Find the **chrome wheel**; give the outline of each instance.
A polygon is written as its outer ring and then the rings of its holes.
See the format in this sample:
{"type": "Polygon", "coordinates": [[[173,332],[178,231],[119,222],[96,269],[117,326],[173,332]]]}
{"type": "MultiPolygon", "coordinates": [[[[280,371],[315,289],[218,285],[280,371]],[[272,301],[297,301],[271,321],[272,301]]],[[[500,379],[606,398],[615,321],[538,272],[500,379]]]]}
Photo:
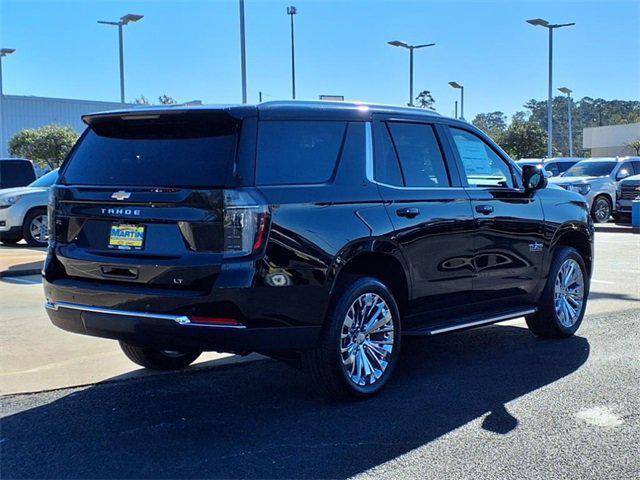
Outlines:
{"type": "Polygon", "coordinates": [[[564,327],[570,328],[576,323],[582,310],[584,299],[584,279],[582,271],[577,261],[569,257],[561,266],[555,279],[554,299],[556,316],[564,327]]]}
{"type": "Polygon", "coordinates": [[[43,215],[38,215],[33,218],[29,226],[29,231],[32,238],[38,242],[43,243],[47,243],[48,239],[48,227],[47,223],[48,221],[46,214],[41,214],[43,215]]]}
{"type": "Polygon", "coordinates": [[[610,217],[611,213],[611,208],[608,201],[605,199],[601,198],[596,201],[596,203],[594,206],[594,214],[595,220],[599,223],[604,223],[608,221],[610,217]]]}
{"type": "Polygon", "coordinates": [[[381,378],[388,366],[392,356],[394,341],[394,326],[391,311],[384,299],[375,293],[363,293],[351,305],[344,319],[341,334],[341,355],[343,366],[348,377],[353,383],[359,386],[368,386],[373,384],[381,378]]]}

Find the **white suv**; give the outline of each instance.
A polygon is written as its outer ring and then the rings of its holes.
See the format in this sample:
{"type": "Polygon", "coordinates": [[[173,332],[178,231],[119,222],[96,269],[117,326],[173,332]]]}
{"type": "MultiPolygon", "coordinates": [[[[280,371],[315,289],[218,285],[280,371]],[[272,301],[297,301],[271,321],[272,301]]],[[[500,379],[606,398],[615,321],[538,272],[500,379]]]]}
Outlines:
{"type": "Polygon", "coordinates": [[[584,196],[590,207],[593,220],[597,223],[606,223],[614,212],[618,182],[632,175],[640,173],[640,157],[614,157],[612,158],[593,158],[581,161],[566,171],[562,176],[551,178],[550,182],[566,189],[575,191],[584,196]]]}
{"type": "Polygon", "coordinates": [[[14,244],[24,238],[29,245],[37,247],[47,246],[48,241],[47,208],[49,188],[55,183],[58,177],[58,169],[46,174],[30,184],[23,187],[9,188],[0,190],[0,241],[5,244],[14,244]]]}

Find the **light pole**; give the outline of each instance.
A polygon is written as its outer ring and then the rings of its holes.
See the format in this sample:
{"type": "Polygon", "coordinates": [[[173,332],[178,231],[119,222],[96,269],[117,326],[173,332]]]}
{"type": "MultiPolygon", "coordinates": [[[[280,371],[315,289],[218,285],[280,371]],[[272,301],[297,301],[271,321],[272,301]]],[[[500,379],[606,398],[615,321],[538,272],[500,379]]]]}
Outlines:
{"type": "Polygon", "coordinates": [[[109,21],[98,21],[98,23],[103,24],[116,26],[118,27],[119,45],[119,55],[120,77],[120,91],[121,103],[125,103],[124,69],[123,33],[123,26],[129,23],[138,21],[142,19],[144,15],[128,14],[120,18],[120,21],[115,22],[109,21]]]}
{"type": "Polygon", "coordinates": [[[452,87],[456,89],[460,89],[461,96],[460,101],[460,119],[464,119],[464,87],[458,83],[454,81],[452,81],[448,84],[452,87]]]}
{"type": "Polygon", "coordinates": [[[4,117],[3,99],[2,74],[2,58],[11,54],[15,52],[15,49],[9,48],[0,48],[0,154],[4,154],[4,124],[5,126],[4,117]]]}
{"type": "Polygon", "coordinates": [[[288,15],[290,15],[291,35],[291,62],[292,84],[292,98],[295,99],[296,97],[295,72],[295,54],[294,31],[294,17],[297,13],[297,8],[294,6],[290,6],[286,9],[288,15]]]}
{"type": "Polygon", "coordinates": [[[434,46],[435,43],[428,44],[414,45],[410,45],[402,41],[395,40],[388,42],[388,44],[396,47],[400,47],[408,49],[410,54],[409,75],[409,106],[413,106],[413,56],[414,50],[434,46]]]}
{"type": "Polygon", "coordinates": [[[547,115],[547,131],[548,135],[547,150],[547,157],[549,158],[553,156],[553,152],[552,148],[553,142],[552,136],[553,132],[552,119],[552,103],[553,99],[552,94],[552,71],[553,49],[553,29],[576,25],[575,23],[555,24],[551,24],[547,21],[539,18],[527,20],[526,22],[532,25],[544,27],[548,29],[548,88],[547,115]]]}
{"type": "Polygon", "coordinates": [[[572,100],[571,96],[572,90],[566,87],[557,88],[559,91],[566,94],[567,96],[568,120],[568,126],[569,148],[569,156],[573,158],[573,149],[572,126],[572,100]]]}
{"type": "Polygon", "coordinates": [[[245,37],[245,25],[244,4],[244,0],[239,0],[240,27],[241,49],[241,64],[242,86],[242,103],[245,104],[247,103],[247,89],[246,66],[246,60],[245,37]]]}

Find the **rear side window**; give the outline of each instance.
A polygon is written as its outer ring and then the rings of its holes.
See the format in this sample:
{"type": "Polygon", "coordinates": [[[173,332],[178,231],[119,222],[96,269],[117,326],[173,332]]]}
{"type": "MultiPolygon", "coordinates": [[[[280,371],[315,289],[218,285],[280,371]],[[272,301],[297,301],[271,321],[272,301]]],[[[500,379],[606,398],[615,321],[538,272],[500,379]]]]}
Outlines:
{"type": "Polygon", "coordinates": [[[292,184],[315,184],[327,182],[332,177],[344,139],[346,128],[346,122],[330,121],[263,121],[259,123],[256,174],[256,184],[261,185],[292,184]]]}
{"type": "Polygon", "coordinates": [[[73,152],[62,175],[62,183],[81,185],[161,186],[191,188],[234,185],[236,180],[236,153],[239,125],[237,121],[227,118],[223,120],[207,117],[193,116],[186,118],[177,115],[169,119],[128,121],[124,120],[105,121],[89,128],[73,152]]]}
{"type": "Polygon", "coordinates": [[[22,160],[5,160],[0,162],[0,188],[9,188],[22,186],[26,186],[35,180],[35,172],[31,162],[22,160]]]}
{"type": "Polygon", "coordinates": [[[446,187],[450,185],[443,157],[432,126],[423,124],[405,123],[392,123],[388,124],[400,162],[406,187],[446,187]]]}

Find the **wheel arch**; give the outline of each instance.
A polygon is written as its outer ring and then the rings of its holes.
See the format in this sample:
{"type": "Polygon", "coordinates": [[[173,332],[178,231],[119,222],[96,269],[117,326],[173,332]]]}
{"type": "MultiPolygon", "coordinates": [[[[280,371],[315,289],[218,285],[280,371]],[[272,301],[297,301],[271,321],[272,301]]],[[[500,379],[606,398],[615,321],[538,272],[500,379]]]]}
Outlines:
{"type": "Polygon", "coordinates": [[[332,269],[333,274],[331,280],[331,294],[336,290],[344,279],[352,275],[369,276],[378,279],[388,287],[394,295],[401,314],[407,306],[410,295],[410,289],[409,272],[404,259],[394,245],[384,242],[377,242],[373,241],[366,244],[352,245],[336,257],[335,265],[332,269]]]}
{"type": "MultiPolygon", "coordinates": [[[[556,233],[551,243],[551,253],[555,254],[556,249],[563,246],[568,246],[577,250],[583,258],[589,277],[591,276],[593,269],[593,235],[587,227],[574,224],[567,224],[560,228],[556,233]]],[[[549,264],[550,264],[553,255],[550,255],[549,264]]]]}

